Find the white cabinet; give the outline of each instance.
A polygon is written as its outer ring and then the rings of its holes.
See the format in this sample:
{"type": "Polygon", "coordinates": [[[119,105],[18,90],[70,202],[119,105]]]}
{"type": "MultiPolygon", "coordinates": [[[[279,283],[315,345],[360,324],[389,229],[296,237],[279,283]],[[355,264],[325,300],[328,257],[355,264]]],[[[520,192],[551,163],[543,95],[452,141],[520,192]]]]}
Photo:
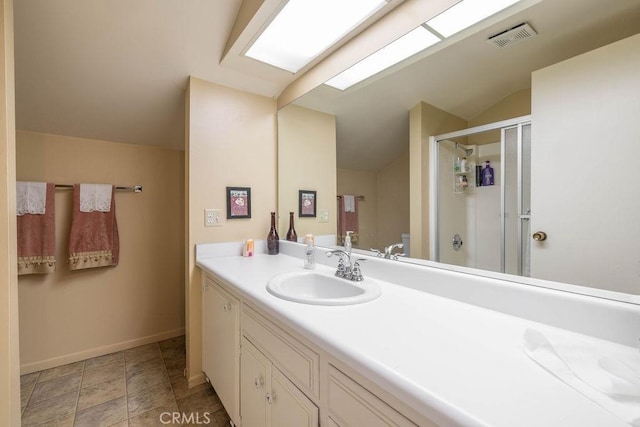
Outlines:
{"type": "Polygon", "coordinates": [[[318,427],[318,408],[259,350],[244,337],[242,341],[241,364],[241,393],[242,427],[318,427]]]}
{"type": "Polygon", "coordinates": [[[239,353],[240,349],[240,301],[216,283],[208,275],[203,280],[203,349],[202,360],[203,370],[211,383],[233,422],[239,426],[240,414],[240,395],[239,391],[240,371],[239,353]]]}

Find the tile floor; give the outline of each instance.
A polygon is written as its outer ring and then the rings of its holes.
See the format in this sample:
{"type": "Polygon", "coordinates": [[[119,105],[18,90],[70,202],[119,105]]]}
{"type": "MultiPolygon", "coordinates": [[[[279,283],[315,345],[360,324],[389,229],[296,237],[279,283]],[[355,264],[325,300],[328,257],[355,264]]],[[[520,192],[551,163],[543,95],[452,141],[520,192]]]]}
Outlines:
{"type": "Polygon", "coordinates": [[[183,336],[176,338],[21,376],[22,425],[55,427],[78,426],[98,427],[103,426],[131,427],[138,426],[176,426],[205,425],[217,427],[229,426],[229,418],[213,388],[207,383],[188,389],[183,373],[185,365],[185,341],[183,336]]]}

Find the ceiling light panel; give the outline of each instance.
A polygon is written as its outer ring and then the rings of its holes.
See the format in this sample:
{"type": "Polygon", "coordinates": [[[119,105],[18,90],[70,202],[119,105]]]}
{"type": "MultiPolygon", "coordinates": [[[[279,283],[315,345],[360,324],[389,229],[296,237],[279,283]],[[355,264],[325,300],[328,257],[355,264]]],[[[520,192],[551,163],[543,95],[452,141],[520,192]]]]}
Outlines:
{"type": "Polygon", "coordinates": [[[517,3],[520,0],[463,0],[432,19],[425,23],[446,38],[504,9],[513,4],[517,3]]]}
{"type": "Polygon", "coordinates": [[[440,39],[430,32],[421,26],[374,53],[326,82],[326,84],[341,90],[345,89],[415,54],[440,41],[440,39]]]}
{"type": "Polygon", "coordinates": [[[295,73],[355,28],[374,13],[387,4],[385,0],[290,0],[248,50],[245,55],[255,59],[295,73]]]}

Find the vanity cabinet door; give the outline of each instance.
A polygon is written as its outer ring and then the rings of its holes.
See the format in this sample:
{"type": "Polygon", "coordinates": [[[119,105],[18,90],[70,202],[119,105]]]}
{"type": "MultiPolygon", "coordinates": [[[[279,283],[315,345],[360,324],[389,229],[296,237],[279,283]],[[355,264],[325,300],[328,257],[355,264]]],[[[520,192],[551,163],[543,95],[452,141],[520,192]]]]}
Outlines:
{"type": "Polygon", "coordinates": [[[318,427],[318,408],[259,350],[244,337],[242,341],[241,364],[241,389],[242,427],[318,427]]]}
{"type": "Polygon", "coordinates": [[[265,356],[245,339],[242,340],[241,363],[241,398],[240,402],[242,410],[241,418],[243,427],[268,427],[267,402],[267,394],[270,389],[270,376],[271,364],[265,356]]]}
{"type": "Polygon", "coordinates": [[[239,300],[227,292],[210,278],[206,276],[203,291],[203,369],[228,413],[234,423],[239,424],[239,383],[240,379],[239,342],[240,333],[239,326],[239,319],[240,307],[239,300]]]}
{"type": "Polygon", "coordinates": [[[288,379],[277,368],[273,367],[271,386],[271,398],[266,401],[271,407],[271,427],[318,427],[318,408],[288,379]]]}

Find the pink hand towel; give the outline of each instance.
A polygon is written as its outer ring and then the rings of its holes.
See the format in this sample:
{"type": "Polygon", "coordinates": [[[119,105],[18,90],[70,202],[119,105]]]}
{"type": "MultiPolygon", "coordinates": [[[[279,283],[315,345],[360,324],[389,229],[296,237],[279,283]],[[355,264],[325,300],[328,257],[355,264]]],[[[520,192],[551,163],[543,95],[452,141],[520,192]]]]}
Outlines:
{"type": "Polygon", "coordinates": [[[33,274],[42,274],[54,272],[56,264],[55,255],[55,184],[51,183],[47,183],[46,188],[46,198],[44,214],[36,214],[26,213],[17,216],[17,239],[18,275],[33,274]]]}
{"type": "Polygon", "coordinates": [[[359,233],[358,206],[358,198],[355,196],[351,196],[350,201],[351,206],[345,206],[345,196],[340,196],[338,210],[338,243],[343,245],[347,230],[348,231],[352,231],[352,243],[356,243],[358,241],[359,233]]]}
{"type": "Polygon", "coordinates": [[[95,211],[83,213],[80,209],[80,185],[74,184],[73,214],[69,245],[70,256],[69,261],[70,269],[75,270],[118,265],[119,256],[119,240],[115,210],[115,199],[112,193],[110,212],[95,211]]]}

